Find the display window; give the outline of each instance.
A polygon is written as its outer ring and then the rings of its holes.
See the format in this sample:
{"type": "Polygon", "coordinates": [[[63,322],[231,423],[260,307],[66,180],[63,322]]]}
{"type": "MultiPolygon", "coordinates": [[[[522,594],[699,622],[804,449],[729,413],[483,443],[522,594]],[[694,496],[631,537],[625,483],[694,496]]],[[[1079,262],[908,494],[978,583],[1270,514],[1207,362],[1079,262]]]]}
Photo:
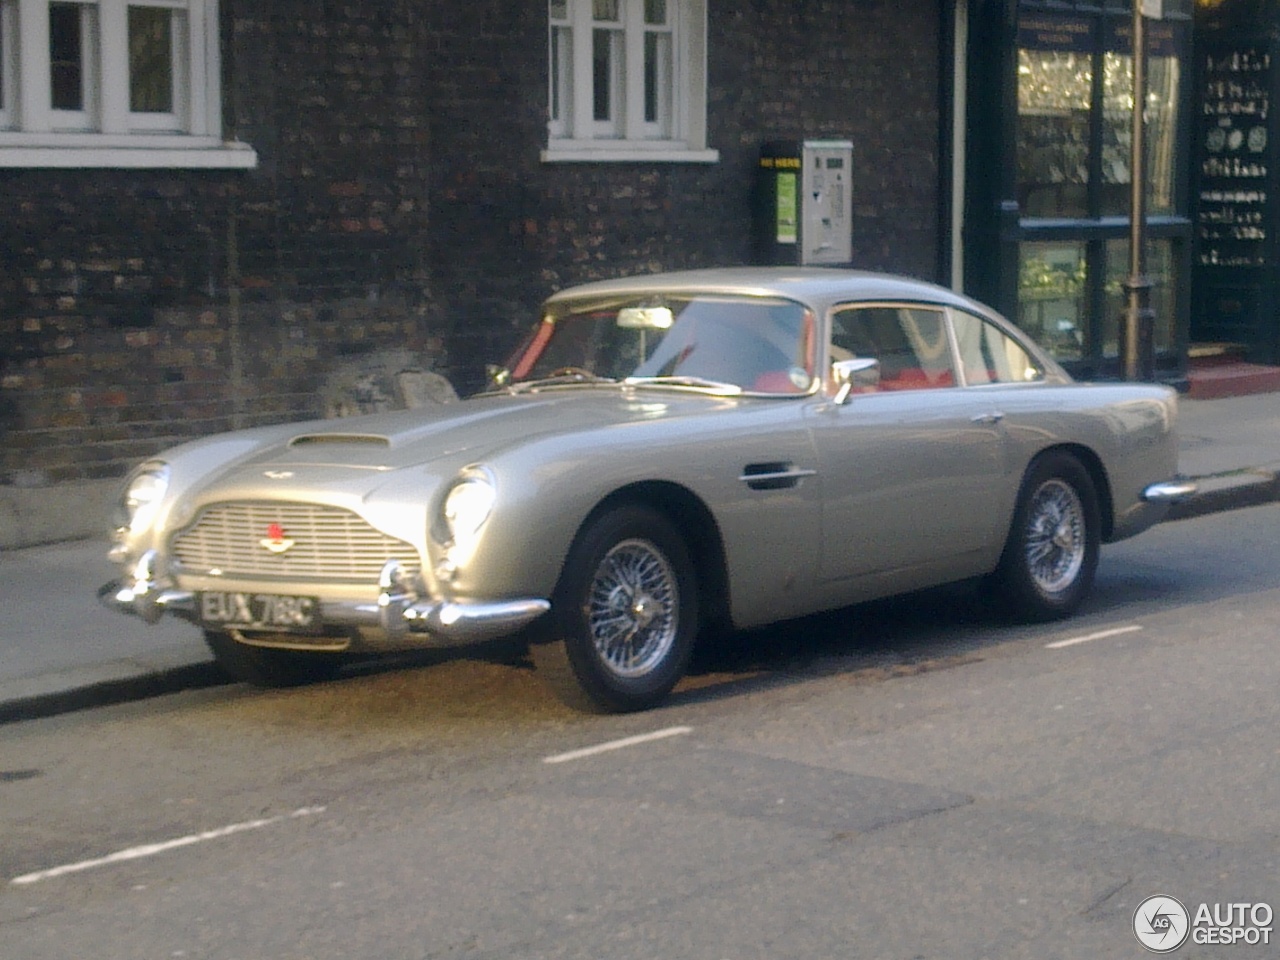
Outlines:
{"type": "MultiPolygon", "coordinates": [[[[1017,149],[1018,193],[1021,216],[1038,218],[1124,216],[1128,215],[1132,136],[1133,72],[1131,26],[1120,18],[1024,10],[1019,20],[1017,149]]],[[[1177,213],[1176,180],[1187,33],[1184,24],[1158,21],[1148,27],[1146,164],[1148,215],[1177,213]]]]}
{"type": "MultiPolygon", "coordinates": [[[[1086,375],[1107,375],[1118,363],[1121,325],[1125,311],[1133,173],[1134,70],[1131,9],[1117,6],[1019,3],[1016,60],[1016,115],[1014,122],[1015,192],[1019,224],[1016,322],[1069,368],[1086,375]]],[[[1171,357],[1178,347],[1179,318],[1185,314],[1189,265],[1188,174],[1190,3],[1164,0],[1165,19],[1145,19],[1146,63],[1144,179],[1147,225],[1147,274],[1152,283],[1155,351],[1171,357]]]]}
{"type": "MultiPolygon", "coordinates": [[[[1157,353],[1171,351],[1175,346],[1179,265],[1176,241],[1167,239],[1157,239],[1147,243],[1147,276],[1151,283],[1150,304],[1154,315],[1153,334],[1154,346],[1157,353]]],[[[1120,358],[1121,318],[1127,309],[1127,293],[1124,284],[1129,268],[1129,248],[1127,240],[1108,240],[1105,245],[1105,306],[1101,320],[1101,348],[1104,358],[1115,359],[1120,358]]]]}

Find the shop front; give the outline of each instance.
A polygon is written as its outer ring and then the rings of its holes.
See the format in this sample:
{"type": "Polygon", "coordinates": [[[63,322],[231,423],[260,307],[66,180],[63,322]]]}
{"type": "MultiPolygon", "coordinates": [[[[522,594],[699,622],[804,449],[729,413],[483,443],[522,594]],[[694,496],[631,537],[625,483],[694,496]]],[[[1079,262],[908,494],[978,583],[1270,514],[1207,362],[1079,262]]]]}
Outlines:
{"type": "Polygon", "coordinates": [[[1209,351],[1220,350],[1262,364],[1280,364],[1280,293],[1280,248],[1277,244],[1277,220],[1280,216],[1280,165],[1276,160],[1277,133],[1272,108],[1280,93],[1280,8],[1263,0],[1198,0],[1196,25],[1200,107],[1195,139],[1197,184],[1195,189],[1196,245],[1193,273],[1194,306],[1191,336],[1209,351]]]}
{"type": "MultiPolygon", "coordinates": [[[[966,278],[970,291],[996,303],[1078,377],[1106,378],[1123,376],[1121,352],[1129,264],[1133,94],[1132,10],[1126,6],[1005,1],[985,8],[990,21],[976,37],[999,45],[1001,56],[985,63],[976,42],[970,66],[971,103],[986,94],[998,108],[975,112],[968,129],[971,162],[967,209],[966,278]]],[[[1185,374],[1191,296],[1192,230],[1189,181],[1191,28],[1190,0],[1165,0],[1162,19],[1146,21],[1147,85],[1145,118],[1146,258],[1154,320],[1155,377],[1176,382],[1185,374]]]]}

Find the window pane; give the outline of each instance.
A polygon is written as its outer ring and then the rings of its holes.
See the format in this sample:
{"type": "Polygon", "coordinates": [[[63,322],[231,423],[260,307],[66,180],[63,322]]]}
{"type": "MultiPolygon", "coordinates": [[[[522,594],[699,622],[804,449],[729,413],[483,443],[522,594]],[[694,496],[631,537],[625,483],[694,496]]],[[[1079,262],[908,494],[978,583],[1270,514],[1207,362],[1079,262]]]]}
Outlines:
{"type": "Polygon", "coordinates": [[[645,11],[644,18],[646,24],[655,25],[665,25],[667,18],[667,7],[666,0],[645,0],[645,11]]]}
{"type": "Polygon", "coordinates": [[[1085,243],[1081,242],[1025,242],[1020,245],[1019,297],[1017,325],[1060,360],[1081,359],[1084,354],[1083,330],[1087,309],[1087,268],[1085,243]]]}
{"type": "Polygon", "coordinates": [[[1132,56],[1107,52],[1104,59],[1104,85],[1102,152],[1102,215],[1127,216],[1130,205],[1128,185],[1131,181],[1130,171],[1133,93],[1132,56]]]}
{"type": "MultiPolygon", "coordinates": [[[[1146,28],[1147,88],[1144,109],[1146,142],[1144,179],[1147,185],[1147,213],[1158,215],[1176,213],[1175,171],[1178,148],[1179,103],[1182,84],[1182,56],[1187,46],[1186,25],[1167,21],[1149,21],[1146,28]]],[[[1133,93],[1132,32],[1130,23],[1113,21],[1109,26],[1103,74],[1102,215],[1128,216],[1129,210],[1133,93]]]]}
{"type": "Polygon", "coordinates": [[[173,43],[172,14],[168,9],[143,7],[130,7],[128,11],[130,100],[130,111],[136,112],[172,113],[174,108],[173,93],[173,43]]]}
{"type": "Polygon", "coordinates": [[[564,20],[567,16],[567,0],[550,0],[549,10],[551,18],[555,20],[564,20]]]}
{"type": "Polygon", "coordinates": [[[1017,161],[1019,205],[1023,216],[1035,217],[1087,216],[1092,58],[1088,53],[1070,50],[1019,49],[1017,161]]]}
{"type": "Polygon", "coordinates": [[[593,19],[597,21],[612,22],[617,22],[619,18],[619,0],[593,0],[593,19]]]}
{"type": "Polygon", "coordinates": [[[644,91],[645,123],[665,124],[670,112],[669,106],[671,47],[670,34],[649,32],[645,36],[644,91]]]}
{"type": "Polygon", "coordinates": [[[1179,145],[1178,136],[1179,119],[1178,110],[1181,99],[1181,61],[1174,57],[1152,57],[1149,61],[1148,72],[1146,177],[1149,185],[1148,214],[1170,214],[1176,212],[1175,161],[1179,145]]]}
{"type": "Polygon", "coordinates": [[[568,122],[571,114],[572,31],[566,27],[558,27],[552,29],[550,58],[551,78],[550,101],[550,117],[552,121],[560,123],[568,122]]]}
{"type": "Polygon", "coordinates": [[[1079,217],[1088,215],[1088,187],[1091,152],[1092,93],[1098,30],[1096,18],[1064,14],[1025,12],[1018,20],[1018,115],[1016,153],[1019,207],[1024,217],[1079,217]]]}
{"type": "Polygon", "coordinates": [[[620,119],[619,99],[622,95],[621,77],[623,68],[621,42],[622,35],[620,31],[599,29],[593,31],[593,119],[598,122],[614,122],[620,119]]]}
{"type": "MultiPolygon", "coordinates": [[[[832,318],[832,354],[834,359],[875,358],[879,363],[879,390],[897,390],[947,387],[955,385],[949,345],[941,312],[931,309],[886,306],[882,307],[863,307],[840,311],[832,318]]],[[[859,392],[872,389],[868,383],[859,392]]]]}
{"type": "Polygon", "coordinates": [[[49,8],[50,30],[51,107],[57,110],[80,111],[85,108],[84,85],[84,40],[80,5],[69,3],[52,3],[49,8]]]}
{"type": "Polygon", "coordinates": [[[593,32],[593,95],[593,118],[598,121],[606,121],[610,119],[611,44],[609,31],[597,30],[593,32]]]}
{"type": "Polygon", "coordinates": [[[966,381],[970,385],[1029,382],[1043,379],[1043,372],[1032,360],[1024,348],[993,324],[966,312],[958,311],[954,314],[956,337],[966,381]]]}
{"type": "MultiPolygon", "coordinates": [[[[1151,282],[1150,305],[1154,313],[1153,339],[1156,351],[1167,351],[1173,349],[1176,314],[1176,265],[1174,242],[1169,240],[1154,240],[1147,243],[1147,275],[1151,282]]],[[[1124,281],[1129,273],[1129,244],[1127,240],[1113,240],[1106,243],[1107,274],[1106,279],[1106,306],[1102,324],[1104,356],[1116,358],[1120,355],[1121,319],[1126,315],[1128,306],[1124,281]]]]}
{"type": "Polygon", "coordinates": [[[609,378],[686,376],[707,378],[765,393],[794,393],[809,388],[813,371],[810,350],[811,314],[797,302],[771,298],[662,295],[629,301],[576,300],[557,304],[544,323],[545,334],[534,337],[513,368],[515,380],[544,377],[563,367],[579,367],[609,378]]]}
{"type": "MultiPolygon", "coordinates": [[[[1177,111],[1180,87],[1181,63],[1175,57],[1151,56],[1148,60],[1145,143],[1148,214],[1169,214],[1175,212],[1174,172],[1177,143],[1177,111]]],[[[1102,163],[1103,184],[1102,215],[1128,216],[1129,208],[1133,90],[1132,56],[1109,52],[1105,55],[1102,163]]]]}

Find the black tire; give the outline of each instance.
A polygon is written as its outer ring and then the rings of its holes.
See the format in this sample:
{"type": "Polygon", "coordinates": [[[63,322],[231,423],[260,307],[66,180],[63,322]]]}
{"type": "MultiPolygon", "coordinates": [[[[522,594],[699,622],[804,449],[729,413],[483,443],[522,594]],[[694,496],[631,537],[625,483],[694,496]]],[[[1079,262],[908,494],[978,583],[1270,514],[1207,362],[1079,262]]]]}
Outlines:
{"type": "Polygon", "coordinates": [[[1017,619],[1029,622],[1045,622],[1066,617],[1075,611],[1091,589],[1099,557],[1101,529],[1097,492],[1088,472],[1075,457],[1065,452],[1052,450],[1032,462],[1023,481],[1008,538],[992,584],[996,599],[1017,619]]]}
{"type": "Polygon", "coordinates": [[[343,658],[339,655],[321,652],[310,653],[253,646],[239,641],[224,631],[206,630],[203,635],[213,653],[217,664],[232,679],[261,687],[291,687],[331,679],[342,666],[343,658]]]}
{"type": "Polygon", "coordinates": [[[596,712],[625,712],[649,709],[663,700],[683,675],[692,652],[698,624],[697,582],[685,543],[670,521],[647,507],[629,505],[613,509],[593,521],[579,535],[569,553],[553,601],[550,640],[531,643],[531,655],[538,672],[561,700],[576,708],[596,712]]]}

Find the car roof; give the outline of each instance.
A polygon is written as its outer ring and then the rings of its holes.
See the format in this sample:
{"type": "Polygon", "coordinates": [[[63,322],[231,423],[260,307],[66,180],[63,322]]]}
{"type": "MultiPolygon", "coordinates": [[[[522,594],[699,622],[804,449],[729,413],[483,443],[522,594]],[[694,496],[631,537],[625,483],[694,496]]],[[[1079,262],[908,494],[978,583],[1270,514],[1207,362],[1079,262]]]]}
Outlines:
{"type": "Polygon", "coordinates": [[[549,303],[582,297],[605,296],[628,293],[684,293],[707,292],[756,296],[778,296],[823,305],[844,300],[900,300],[924,302],[968,308],[981,313],[991,313],[990,309],[946,288],[921,280],[892,274],[827,267],[755,266],[673,271],[591,282],[567,288],[551,295],[549,303]]]}

